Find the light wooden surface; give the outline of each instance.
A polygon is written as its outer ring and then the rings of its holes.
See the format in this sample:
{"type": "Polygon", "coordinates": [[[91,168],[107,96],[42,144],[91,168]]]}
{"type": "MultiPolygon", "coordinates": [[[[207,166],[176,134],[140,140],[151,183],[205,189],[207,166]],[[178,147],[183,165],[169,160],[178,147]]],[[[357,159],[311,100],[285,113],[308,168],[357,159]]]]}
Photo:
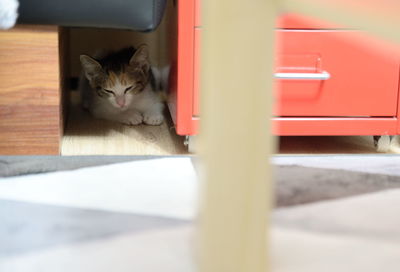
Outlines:
{"type": "Polygon", "coordinates": [[[72,92],[72,101],[62,142],[62,155],[176,155],[187,154],[186,148],[183,144],[184,138],[176,135],[172,127],[170,118],[160,126],[150,126],[146,125],[130,126],[93,118],[79,106],[79,100],[77,92],[72,92]]]}
{"type": "Polygon", "coordinates": [[[58,59],[59,55],[58,32],[57,27],[33,26],[19,26],[11,30],[0,31],[0,155],[59,154],[59,142],[61,130],[60,119],[60,109],[59,66],[58,59]]]}
{"type": "Polygon", "coordinates": [[[270,133],[270,125],[267,118],[271,115],[273,47],[273,29],[275,22],[275,1],[255,1],[245,2],[238,0],[203,1],[203,19],[204,27],[202,48],[201,111],[202,112],[199,149],[205,166],[204,171],[205,182],[201,199],[200,224],[200,272],[268,272],[267,230],[272,191],[268,156],[272,151],[272,137],[270,133]]]}
{"type": "Polygon", "coordinates": [[[400,41],[400,32],[397,30],[400,23],[400,18],[398,15],[400,8],[400,2],[393,0],[327,0],[323,1],[313,0],[280,0],[281,11],[299,13],[317,18],[340,25],[347,28],[360,29],[369,31],[375,36],[384,40],[389,40],[396,43],[391,49],[389,44],[384,45],[387,50],[393,49],[393,53],[398,50],[398,44],[400,41]]]}

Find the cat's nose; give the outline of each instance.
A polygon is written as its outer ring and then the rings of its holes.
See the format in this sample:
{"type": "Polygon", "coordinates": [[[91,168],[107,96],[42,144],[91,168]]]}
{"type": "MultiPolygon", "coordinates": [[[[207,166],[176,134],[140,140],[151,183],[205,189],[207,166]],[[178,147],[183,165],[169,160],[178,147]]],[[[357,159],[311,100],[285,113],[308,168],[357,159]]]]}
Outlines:
{"type": "Polygon", "coordinates": [[[121,107],[124,107],[125,105],[125,98],[123,97],[117,97],[116,100],[117,104],[121,107]]]}

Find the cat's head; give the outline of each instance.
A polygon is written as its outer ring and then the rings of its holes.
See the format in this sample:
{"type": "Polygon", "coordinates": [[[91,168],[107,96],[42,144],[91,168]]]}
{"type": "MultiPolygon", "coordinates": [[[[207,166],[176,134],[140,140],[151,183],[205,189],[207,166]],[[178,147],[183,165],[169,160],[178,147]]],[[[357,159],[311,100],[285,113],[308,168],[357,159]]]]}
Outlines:
{"type": "Polygon", "coordinates": [[[81,55],[80,60],[86,77],[89,81],[91,87],[95,90],[95,94],[108,101],[113,106],[120,109],[128,108],[137,95],[144,89],[149,81],[150,73],[150,67],[148,49],[146,45],[141,45],[136,51],[132,48],[122,50],[114,54],[111,54],[105,58],[97,60],[86,55],[81,55]]]}

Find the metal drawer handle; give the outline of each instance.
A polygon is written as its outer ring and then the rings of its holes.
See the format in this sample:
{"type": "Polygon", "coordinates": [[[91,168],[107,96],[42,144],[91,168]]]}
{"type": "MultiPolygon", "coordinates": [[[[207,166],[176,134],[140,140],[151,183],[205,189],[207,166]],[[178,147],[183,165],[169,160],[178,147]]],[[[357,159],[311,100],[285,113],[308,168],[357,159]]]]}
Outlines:
{"type": "Polygon", "coordinates": [[[327,80],[330,78],[330,74],[328,72],[324,71],[320,73],[276,73],[274,74],[275,78],[280,79],[299,80],[327,80]]]}

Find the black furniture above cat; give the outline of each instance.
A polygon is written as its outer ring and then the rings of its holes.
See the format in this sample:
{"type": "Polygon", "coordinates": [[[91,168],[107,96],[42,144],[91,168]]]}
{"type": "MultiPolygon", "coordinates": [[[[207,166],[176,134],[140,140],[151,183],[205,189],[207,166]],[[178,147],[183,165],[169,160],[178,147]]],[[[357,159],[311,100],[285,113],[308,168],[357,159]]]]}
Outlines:
{"type": "Polygon", "coordinates": [[[18,24],[31,24],[68,26],[75,27],[95,27],[125,29],[140,31],[150,31],[155,29],[159,24],[162,18],[165,8],[167,0],[20,0],[19,16],[18,24]]]}

